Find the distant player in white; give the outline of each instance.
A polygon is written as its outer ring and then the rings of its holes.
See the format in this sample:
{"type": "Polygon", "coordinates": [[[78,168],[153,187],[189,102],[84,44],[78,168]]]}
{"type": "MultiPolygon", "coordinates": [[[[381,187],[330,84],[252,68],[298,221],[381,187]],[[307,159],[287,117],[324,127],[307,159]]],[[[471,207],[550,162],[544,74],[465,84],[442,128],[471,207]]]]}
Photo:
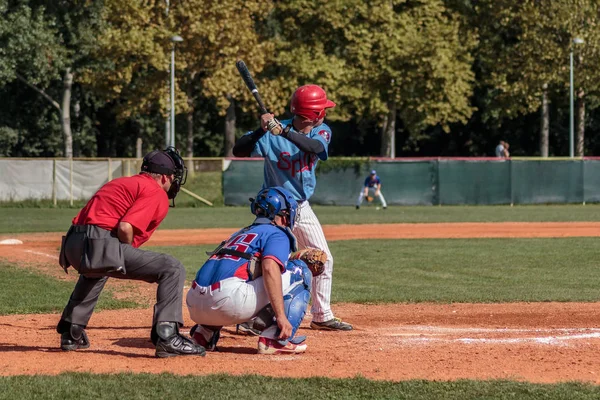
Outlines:
{"type": "Polygon", "coordinates": [[[265,114],[261,116],[261,127],[241,137],[234,146],[233,153],[236,157],[264,157],[264,187],[281,186],[290,191],[299,205],[297,220],[292,233],[297,237],[299,249],[310,247],[322,249],[328,256],[324,272],[312,280],[313,301],[311,310],[312,316],[311,329],[351,331],[352,326],[335,317],[330,307],[333,264],[333,259],[321,226],[308,201],[314,192],[316,181],[315,169],[319,160],[325,161],[328,157],[328,148],[331,138],[331,129],[323,123],[326,113],[326,109],[335,107],[335,103],[327,99],[325,91],[317,85],[306,85],[298,88],[294,93],[291,100],[291,113],[295,115],[292,120],[276,121],[273,114],[265,114]],[[267,132],[273,129],[273,121],[277,122],[284,131],[279,135],[267,132]]]}
{"type": "Polygon", "coordinates": [[[375,197],[377,197],[381,203],[383,209],[387,209],[387,204],[383,195],[381,191],[381,179],[377,175],[376,170],[372,170],[369,176],[365,180],[363,187],[359,194],[356,204],[357,211],[360,207],[364,198],[369,196],[371,194],[375,197]]]}

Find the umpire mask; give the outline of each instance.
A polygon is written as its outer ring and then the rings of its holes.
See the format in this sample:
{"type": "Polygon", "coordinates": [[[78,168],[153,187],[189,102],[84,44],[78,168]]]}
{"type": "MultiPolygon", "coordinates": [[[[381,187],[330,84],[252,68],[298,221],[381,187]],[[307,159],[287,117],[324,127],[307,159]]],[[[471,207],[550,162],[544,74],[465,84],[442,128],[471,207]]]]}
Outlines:
{"type": "Polygon", "coordinates": [[[141,171],[144,172],[156,173],[164,175],[175,175],[169,189],[167,192],[168,198],[173,200],[173,206],[175,205],[174,200],[178,193],[182,185],[184,185],[187,179],[187,169],[181,156],[175,147],[170,146],[163,151],[153,151],[145,156],[142,164],[141,171]]]}

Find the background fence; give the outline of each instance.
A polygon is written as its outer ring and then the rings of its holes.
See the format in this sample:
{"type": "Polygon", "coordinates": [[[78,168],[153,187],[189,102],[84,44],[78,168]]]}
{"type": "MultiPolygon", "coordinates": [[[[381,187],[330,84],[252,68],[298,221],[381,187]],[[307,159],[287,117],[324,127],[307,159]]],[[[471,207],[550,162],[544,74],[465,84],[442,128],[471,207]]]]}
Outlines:
{"type": "MultiPolygon", "coordinates": [[[[333,159],[319,164],[317,188],[311,202],[315,204],[353,205],[370,170],[375,168],[382,181],[382,191],[388,203],[394,205],[519,204],[600,202],[600,158],[554,159],[438,158],[398,159],[333,159]]],[[[141,159],[113,159],[107,158],[85,159],[31,159],[0,158],[0,201],[20,201],[34,199],[71,200],[84,200],[90,198],[101,185],[114,178],[136,174],[140,170],[141,159]]],[[[185,160],[191,176],[198,172],[222,170],[222,190],[225,205],[248,205],[248,198],[256,194],[263,182],[263,159],[190,158],[185,160]]]]}
{"type": "MultiPolygon", "coordinates": [[[[320,171],[316,191],[310,202],[316,204],[353,205],[371,169],[376,169],[382,181],[382,191],[389,205],[447,205],[470,204],[474,205],[507,204],[581,203],[600,202],[600,158],[566,159],[539,159],[455,158],[450,159],[434,158],[422,159],[373,159],[362,162],[348,162],[320,171]]],[[[263,161],[259,159],[232,159],[226,163],[223,175],[224,201],[226,205],[246,205],[248,198],[254,195],[261,186],[263,177],[263,161]]]]}
{"type": "MultiPolygon", "coordinates": [[[[128,158],[77,158],[73,159],[57,158],[53,159],[35,158],[0,158],[0,201],[20,201],[34,199],[52,199],[55,204],[59,200],[85,200],[90,198],[98,188],[108,181],[123,176],[130,176],[139,172],[141,165],[142,159],[128,158]]],[[[221,158],[184,158],[190,176],[198,172],[209,171],[221,171],[223,162],[221,158]]]]}

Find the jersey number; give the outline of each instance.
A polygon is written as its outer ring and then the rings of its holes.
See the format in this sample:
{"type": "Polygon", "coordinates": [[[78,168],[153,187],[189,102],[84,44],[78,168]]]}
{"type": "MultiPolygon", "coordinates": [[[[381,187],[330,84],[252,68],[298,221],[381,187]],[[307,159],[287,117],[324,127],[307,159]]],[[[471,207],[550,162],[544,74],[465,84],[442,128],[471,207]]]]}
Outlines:
{"type": "MultiPolygon", "coordinates": [[[[258,234],[252,233],[248,233],[246,234],[242,234],[235,237],[226,244],[223,248],[231,249],[240,252],[246,253],[248,249],[250,244],[258,237],[258,234]]],[[[238,261],[242,258],[236,256],[230,255],[221,254],[219,255],[214,255],[213,258],[220,259],[225,259],[234,261],[238,261]]]]}

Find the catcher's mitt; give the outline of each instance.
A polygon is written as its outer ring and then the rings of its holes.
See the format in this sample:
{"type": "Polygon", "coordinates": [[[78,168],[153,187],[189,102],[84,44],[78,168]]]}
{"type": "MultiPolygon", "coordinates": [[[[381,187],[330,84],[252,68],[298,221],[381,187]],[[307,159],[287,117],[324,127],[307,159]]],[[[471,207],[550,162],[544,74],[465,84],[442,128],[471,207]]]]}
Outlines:
{"type": "Polygon", "coordinates": [[[298,259],[304,262],[312,272],[313,277],[322,274],[325,268],[325,263],[327,260],[327,254],[323,251],[319,249],[313,248],[306,248],[299,251],[292,253],[289,260],[296,260],[298,259]]]}

